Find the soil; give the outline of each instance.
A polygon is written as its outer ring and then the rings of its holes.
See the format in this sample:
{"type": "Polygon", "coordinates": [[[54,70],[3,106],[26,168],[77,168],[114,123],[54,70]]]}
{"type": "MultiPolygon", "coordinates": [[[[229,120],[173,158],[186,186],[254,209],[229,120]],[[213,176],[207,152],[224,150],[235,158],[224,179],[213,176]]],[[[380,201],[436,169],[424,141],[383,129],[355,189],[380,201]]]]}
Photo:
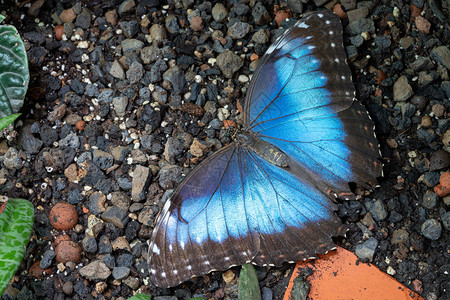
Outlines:
{"type": "MultiPolygon", "coordinates": [[[[26,45],[31,75],[31,80],[20,119],[10,128],[4,131],[0,144],[0,193],[10,198],[26,198],[36,207],[34,230],[23,261],[11,284],[1,299],[126,299],[139,291],[152,294],[153,299],[187,299],[194,296],[218,299],[237,299],[239,266],[229,273],[215,272],[169,289],[160,289],[148,283],[149,272],[146,264],[148,245],[155,219],[169,193],[192,167],[229,141],[224,124],[230,120],[239,121],[239,112],[257,56],[261,57],[272,41],[304,13],[324,6],[343,15],[344,41],[359,101],[363,103],[374,120],[384,164],[384,176],[378,180],[380,185],[360,200],[340,202],[337,214],[350,228],[346,236],[335,240],[343,247],[356,253],[362,261],[368,261],[427,299],[450,299],[449,261],[450,187],[444,181],[449,166],[450,50],[449,12],[446,1],[346,1],[327,3],[323,1],[229,1],[89,0],[36,0],[0,4],[0,12],[8,17],[2,23],[16,26],[26,45]],[[74,205],[78,214],[77,223],[72,230],[56,231],[49,220],[50,209],[60,201],[74,205]],[[79,264],[55,260],[55,248],[59,241],[73,251],[81,251],[79,264]],[[229,49],[243,59],[243,64],[231,63],[221,69],[217,65],[217,57],[229,49]],[[229,30],[237,20],[243,23],[239,30],[229,30]],[[18,160],[9,161],[13,153],[18,160]]],[[[257,268],[263,299],[281,299],[294,266],[289,264],[281,268],[257,268]]]]}

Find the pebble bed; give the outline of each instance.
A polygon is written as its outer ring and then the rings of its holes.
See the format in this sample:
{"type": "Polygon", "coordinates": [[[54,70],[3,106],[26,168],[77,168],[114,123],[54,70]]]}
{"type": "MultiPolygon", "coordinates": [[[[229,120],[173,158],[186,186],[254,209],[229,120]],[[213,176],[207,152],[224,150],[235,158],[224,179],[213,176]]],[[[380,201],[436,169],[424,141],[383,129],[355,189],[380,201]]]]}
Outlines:
{"type": "MultiPolygon", "coordinates": [[[[148,283],[147,250],[155,218],[172,191],[184,174],[206,157],[230,142],[226,127],[242,121],[240,112],[249,81],[261,57],[273,41],[303,13],[321,7],[334,10],[344,20],[344,43],[359,99],[366,107],[374,120],[385,166],[379,187],[358,201],[341,201],[337,213],[350,228],[347,237],[338,240],[341,246],[354,252],[362,261],[370,262],[428,300],[450,298],[449,261],[450,191],[449,152],[450,42],[448,2],[431,0],[381,1],[265,1],[135,0],[47,0],[23,1],[19,6],[0,4],[0,12],[8,17],[2,23],[15,25],[25,42],[32,77],[20,120],[0,138],[0,193],[8,197],[29,199],[36,207],[34,231],[19,270],[1,299],[125,299],[138,292],[149,292],[154,300],[173,300],[201,296],[207,299],[237,299],[239,266],[224,273],[216,272],[170,289],[160,289],[148,283]]],[[[263,299],[282,299],[293,264],[278,268],[257,268],[263,299]]]]}

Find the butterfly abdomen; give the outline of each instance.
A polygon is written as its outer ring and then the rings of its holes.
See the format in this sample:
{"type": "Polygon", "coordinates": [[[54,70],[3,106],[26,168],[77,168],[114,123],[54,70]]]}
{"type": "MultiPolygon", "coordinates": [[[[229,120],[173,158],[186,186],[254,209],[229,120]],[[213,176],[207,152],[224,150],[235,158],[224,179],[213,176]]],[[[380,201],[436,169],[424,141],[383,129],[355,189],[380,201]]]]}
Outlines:
{"type": "Polygon", "coordinates": [[[239,144],[244,148],[253,152],[268,162],[279,167],[288,167],[287,158],[286,154],[277,147],[272,144],[261,139],[250,133],[243,131],[239,131],[236,135],[236,139],[239,144]]]}

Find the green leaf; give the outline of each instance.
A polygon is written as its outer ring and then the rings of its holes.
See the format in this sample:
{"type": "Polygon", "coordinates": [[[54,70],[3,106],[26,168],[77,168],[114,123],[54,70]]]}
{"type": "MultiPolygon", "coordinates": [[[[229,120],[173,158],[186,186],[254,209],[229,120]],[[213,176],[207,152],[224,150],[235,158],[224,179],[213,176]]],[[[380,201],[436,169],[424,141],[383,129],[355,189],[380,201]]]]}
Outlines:
{"type": "Polygon", "coordinates": [[[252,264],[245,264],[242,268],[240,272],[239,282],[238,297],[239,300],[260,300],[261,298],[259,282],[258,280],[256,271],[252,264]]]}
{"type": "Polygon", "coordinates": [[[29,240],[33,226],[34,208],[30,202],[24,199],[9,199],[7,204],[0,216],[0,295],[2,294],[17,270],[23,258],[26,246],[29,240]]]}
{"type": "Polygon", "coordinates": [[[1,15],[0,16],[0,23],[4,20],[5,16],[1,15]]]}
{"type": "Polygon", "coordinates": [[[0,25],[0,117],[4,117],[18,112],[22,106],[28,86],[29,78],[28,61],[24,45],[15,27],[10,25],[0,25]]]}
{"type": "Polygon", "coordinates": [[[0,131],[2,130],[10,124],[14,122],[21,114],[20,113],[16,113],[2,118],[0,118],[0,131]]]}
{"type": "Polygon", "coordinates": [[[141,293],[143,294],[138,294],[131,297],[126,300],[151,300],[151,296],[149,294],[141,293]]]}

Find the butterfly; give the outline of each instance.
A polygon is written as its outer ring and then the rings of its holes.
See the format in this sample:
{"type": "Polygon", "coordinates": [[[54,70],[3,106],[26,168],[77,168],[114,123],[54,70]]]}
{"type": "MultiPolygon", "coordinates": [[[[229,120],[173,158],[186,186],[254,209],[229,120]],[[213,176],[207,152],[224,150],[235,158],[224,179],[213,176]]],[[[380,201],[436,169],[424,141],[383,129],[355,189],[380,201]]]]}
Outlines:
{"type": "Polygon", "coordinates": [[[247,263],[265,266],[279,266],[283,263],[312,258],[336,248],[331,237],[345,234],[345,227],[334,213],[336,206],[333,201],[338,197],[348,199],[355,197],[348,184],[352,182],[368,189],[376,185],[376,177],[381,176],[382,165],[379,161],[379,146],[374,133],[374,124],[364,107],[354,98],[355,92],[343,47],[342,26],[338,17],[325,9],[300,20],[275,41],[262,58],[249,86],[245,101],[242,130],[234,130],[234,141],[207,158],[188,174],[165,204],[157,220],[149,246],[148,260],[151,282],[160,287],[174,286],[193,277],[247,263]]]}

